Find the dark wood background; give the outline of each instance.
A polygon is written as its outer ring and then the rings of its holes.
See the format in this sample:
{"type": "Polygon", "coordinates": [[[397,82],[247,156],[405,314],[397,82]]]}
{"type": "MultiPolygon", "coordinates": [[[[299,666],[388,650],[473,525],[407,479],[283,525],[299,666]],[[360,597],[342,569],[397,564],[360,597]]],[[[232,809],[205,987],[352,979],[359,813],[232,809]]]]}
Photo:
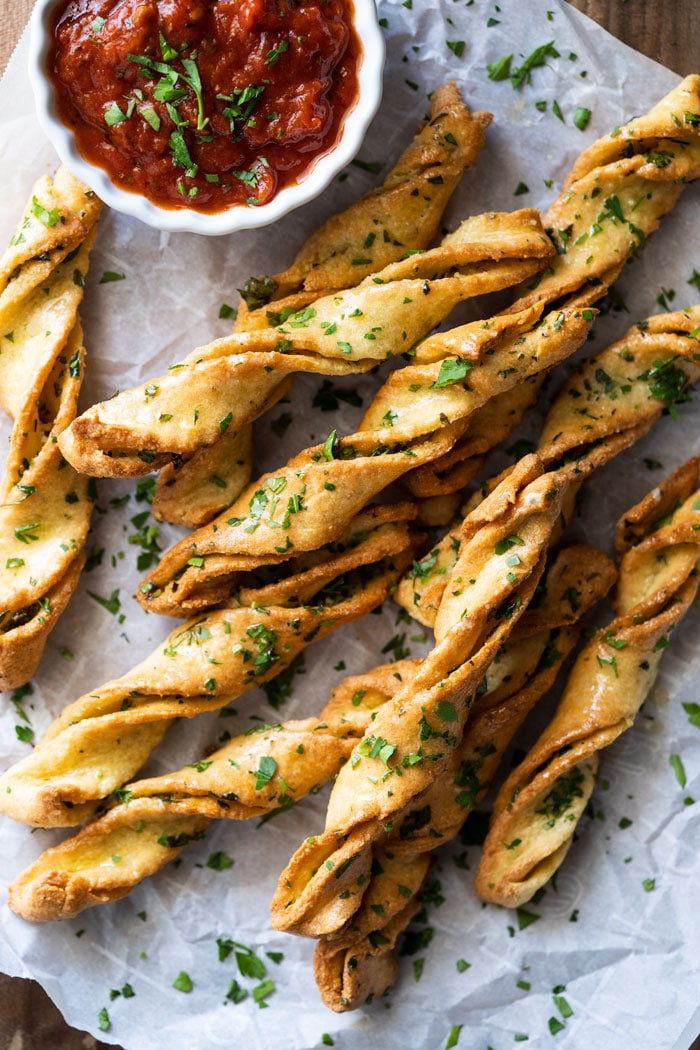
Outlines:
{"type": "MultiPolygon", "coordinates": [[[[597,21],[620,40],[683,75],[699,71],[697,67],[700,53],[700,0],[569,0],[573,5],[597,21]]],[[[107,1045],[67,1026],[60,1014],[36,982],[0,976],[0,1048],[20,1047],[25,1050],[108,1050],[107,1045]]],[[[4,0],[0,30],[0,73],[4,69],[31,11],[33,0],[4,0]]],[[[700,1038],[688,1050],[700,1050],[700,1038]]]]}

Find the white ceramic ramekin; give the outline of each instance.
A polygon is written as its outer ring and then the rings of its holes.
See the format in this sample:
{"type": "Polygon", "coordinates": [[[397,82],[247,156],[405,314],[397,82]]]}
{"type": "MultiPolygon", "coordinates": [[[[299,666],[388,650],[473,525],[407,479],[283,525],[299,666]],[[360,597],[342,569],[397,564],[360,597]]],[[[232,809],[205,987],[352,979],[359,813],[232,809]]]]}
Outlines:
{"type": "Polygon", "coordinates": [[[279,191],[269,203],[255,207],[236,205],[225,211],[209,214],[186,208],[173,209],[163,208],[136,193],[124,191],[113,183],[105,170],[87,161],[78,151],[71,131],[58,118],[52,84],[46,72],[47,55],[51,42],[51,16],[58,0],[37,0],[30,23],[30,48],[29,71],[40,124],[62,161],[75,175],[92,188],[107,206],[134,217],[153,227],[170,232],[191,232],[207,235],[217,235],[266,226],[321,194],[331,181],[352,159],[360,147],[369,124],[376,112],[381,98],[385,50],[383,37],[378,24],[374,0],[354,0],[355,26],[362,50],[358,74],[359,88],[356,103],[346,115],[338,142],[332,150],[321,156],[299,182],[279,191]]]}

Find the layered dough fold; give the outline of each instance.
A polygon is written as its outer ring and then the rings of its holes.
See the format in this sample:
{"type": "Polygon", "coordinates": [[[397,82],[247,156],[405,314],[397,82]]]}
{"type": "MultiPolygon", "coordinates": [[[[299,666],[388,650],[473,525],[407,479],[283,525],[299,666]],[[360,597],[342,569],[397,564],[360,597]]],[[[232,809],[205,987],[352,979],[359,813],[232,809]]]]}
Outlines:
{"type": "MultiPolygon", "coordinates": [[[[688,391],[700,376],[700,306],[683,311],[656,315],[631,327],[621,339],[581,363],[556,396],[547,415],[537,448],[537,455],[551,468],[563,462],[580,459],[599,467],[644,435],[665,411],[676,412],[675,403],[689,399],[688,391]]],[[[394,599],[413,617],[426,626],[433,626],[442,595],[457,557],[461,526],[458,522],[401,581],[394,599]]],[[[463,508],[464,514],[480,499],[477,494],[463,508]]]]}
{"type": "Polygon", "coordinates": [[[72,917],[86,907],[115,900],[129,893],[133,886],[171,861],[186,844],[201,837],[213,819],[243,820],[285,810],[332,778],[346,760],[357,738],[362,736],[373,714],[404,669],[412,665],[409,660],[366,675],[347,678],[333,693],[317,717],[258,727],[237,736],[203,760],[164,776],[134,782],[119,790],[109,806],[74,837],[49,850],[15,880],[10,890],[9,905],[24,918],[43,921],[72,917]]]}
{"type": "Polygon", "coordinates": [[[288,566],[289,573],[273,583],[264,583],[266,565],[258,563],[256,572],[240,573],[230,579],[228,602],[173,630],[166,643],[129,673],[94,690],[66,707],[50,726],[32,752],[0,776],[0,812],[22,822],[45,827],[76,825],[92,813],[99,802],[134,776],[175,718],[191,718],[202,712],[219,709],[249,689],[266,682],[286,668],[309,643],[373,610],[385,599],[411,558],[414,542],[408,527],[415,509],[406,504],[370,508],[358,516],[338,543],[288,566]]]}
{"type": "Polygon", "coordinates": [[[697,487],[700,462],[696,457],[679,469],[620,520],[615,540],[621,563],[615,601],[616,618],[598,632],[577,658],[552,721],[500,789],[493,808],[493,817],[475,880],[476,893],[483,899],[513,908],[524,903],[557,871],[571,845],[578,823],[593,788],[599,759],[598,753],[632,725],[640,707],[650,692],[671,633],[694,601],[700,579],[700,491],[697,487]]]}
{"type": "MultiPolygon", "coordinates": [[[[700,175],[700,126],[693,116],[700,111],[700,75],[688,76],[647,114],[634,119],[593,144],[579,156],[566,180],[562,191],[542,219],[557,252],[550,266],[534,280],[523,283],[510,310],[518,314],[529,305],[549,309],[566,307],[570,296],[579,297],[585,290],[588,306],[604,296],[629,259],[644,245],[664,215],[674,206],[686,184],[700,175]]],[[[467,432],[446,455],[408,475],[405,482],[414,497],[423,498],[458,491],[481,469],[485,450],[506,438],[535,400],[546,375],[543,371],[524,386],[502,394],[493,406],[472,418],[467,432]],[[490,429],[492,407],[497,415],[497,424],[490,429]]]]}
{"type": "Polygon", "coordinates": [[[387,358],[408,351],[446,317],[456,304],[473,296],[508,287],[541,268],[554,251],[542,229],[537,211],[525,209],[515,213],[489,214],[465,220],[455,232],[446,236],[437,248],[394,262],[351,289],[323,296],[299,311],[275,313],[275,326],[236,333],[193,351],[184,361],[172,366],[168,374],[96,405],[75,420],[60,440],[62,452],[75,468],[93,476],[138,476],[159,468],[176,458],[210,446],[229,431],[233,434],[260,415],[275,398],[278,385],[298,372],[343,375],[366,371],[387,358]]]}
{"type": "Polygon", "coordinates": [[[360,905],[371,871],[373,851],[443,776],[459,743],[480,683],[527,606],[543,570],[547,547],[557,522],[568,481],[564,474],[546,473],[537,457],[531,456],[521,461],[503,488],[497,488],[463,524],[463,542],[452,578],[454,586],[444,595],[435,624],[436,645],[389,702],[385,703],[338,776],[329,801],[325,831],[304,841],[281,876],[272,904],[272,920],[275,928],[314,937],[335,933],[351,922],[360,905]]]}
{"type": "Polygon", "coordinates": [[[36,184],[11,243],[0,262],[0,404],[13,419],[10,448],[0,486],[0,690],[14,688],[26,682],[36,670],[48,636],[75,589],[84,560],[84,544],[90,523],[93,496],[87,479],[78,475],[63,459],[57,441],[74,418],[85,365],[85,353],[78,313],[101,204],[93,192],[60,167],[53,180],[45,175],[36,184]]]}
{"type": "MultiPolygon", "coordinates": [[[[272,277],[250,278],[243,289],[234,331],[269,327],[276,312],[299,311],[321,296],[354,286],[365,277],[413,251],[425,249],[433,242],[445,207],[461,176],[477,161],[491,117],[489,113],[470,113],[454,83],[447,83],[432,93],[428,121],[420,124],[413,141],[379,187],[328,220],[306,240],[289,269],[272,277]]],[[[190,456],[166,464],[158,475],[153,510],[155,517],[196,528],[206,523],[240,494],[251,474],[251,424],[226,433],[208,447],[200,448],[190,456]]],[[[271,402],[284,395],[292,377],[273,388],[271,402]]]]}
{"type": "MultiPolygon", "coordinates": [[[[431,852],[458,833],[468,816],[488,790],[511,738],[540,698],[549,690],[562,664],[579,636],[578,620],[607,593],[617,574],[611,561],[595,548],[575,545],[564,549],[545,574],[539,601],[523,615],[481,683],[462,740],[450,755],[441,775],[413,809],[409,809],[374,853],[371,878],[364,892],[361,905],[345,928],[318,941],[314,963],[315,975],[323,1001],[334,1010],[343,1011],[360,1007],[370,994],[381,994],[396,976],[395,941],[418,909],[423,879],[429,868],[431,852]],[[578,599],[571,601],[572,588],[578,599]]],[[[377,688],[386,675],[386,668],[378,668],[377,688]]]]}

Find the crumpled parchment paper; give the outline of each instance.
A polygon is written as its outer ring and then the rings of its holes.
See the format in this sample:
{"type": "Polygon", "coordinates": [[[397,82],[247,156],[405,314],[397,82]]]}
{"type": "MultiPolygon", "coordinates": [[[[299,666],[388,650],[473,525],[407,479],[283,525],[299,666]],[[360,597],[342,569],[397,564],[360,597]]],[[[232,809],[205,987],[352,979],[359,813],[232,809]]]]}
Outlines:
{"type": "MultiPolygon", "coordinates": [[[[528,1037],[531,1045],[550,1045],[550,1017],[565,1024],[555,1037],[557,1046],[685,1050],[696,1033],[700,915],[697,893],[700,837],[700,734],[680,705],[699,700],[698,615],[694,609],[674,636],[655,690],[634,725],[603,757],[593,820],[586,819],[559,875],[527,917],[478,903],[469,886],[478,848],[459,841],[440,851],[425,922],[414,925],[395,991],[363,1011],[338,1017],[320,1005],[311,971],[312,943],[271,931],[267,907],[279,872],[303,837],[323,828],[326,791],[262,827],[223,821],[125,900],[64,923],[34,926],[0,907],[0,966],[8,973],[38,979],[72,1024],[133,1050],[228,1046],[298,1050],[320,1046],[324,1032],[341,1048],[444,1047],[453,1026],[461,1025],[458,1047],[502,1049],[528,1037]],[[239,975],[234,953],[219,962],[216,938],[230,937],[258,952],[277,988],[261,1010],[250,996],[236,1006],[224,998],[232,978],[250,991],[257,981],[239,975]],[[205,862],[218,849],[234,858],[233,868],[215,872],[205,862]],[[668,760],[671,753],[682,756],[688,784],[679,786],[668,760]],[[183,969],[194,983],[188,995],[172,988],[183,969]],[[573,1014],[563,1018],[552,995],[563,994],[573,1014]],[[98,1012],[107,1009],[112,1027],[98,1031],[98,1012]],[[136,994],[109,1000],[128,981],[136,994]],[[284,953],[279,963],[264,952],[284,953]]],[[[453,3],[448,0],[381,0],[388,50],[383,102],[359,158],[389,168],[426,109],[426,94],[445,79],[457,79],[470,106],[495,114],[483,155],[455,195],[445,220],[450,229],[466,214],[549,204],[580,149],[634,114],[642,113],[673,86],[678,76],[630,50],[560,0],[453,3]],[[514,64],[550,40],[559,52],[519,90],[487,78],[486,65],[511,52],[514,64]],[[579,105],[593,111],[585,133],[572,124],[579,105]],[[513,195],[521,181],[529,192],[513,195]],[[551,110],[556,98],[563,120],[551,110]]],[[[87,283],[83,314],[88,361],[83,405],[159,374],[194,347],[228,331],[218,312],[248,275],[281,270],[315,224],[371,188],[379,177],[353,165],[322,197],[271,228],[218,238],[162,234],[115,213],[104,213],[87,283]],[[103,271],[125,273],[124,281],[99,284],[103,271]]],[[[131,596],[140,577],[130,518],[147,508],[127,482],[102,482],[89,547],[104,548],[101,566],[86,574],[48,644],[25,709],[38,735],[67,702],[134,665],[164,637],[173,623],[142,612],[131,596]],[[121,613],[112,616],[88,594],[108,597],[118,589],[121,613]],[[125,507],[109,504],[130,493],[125,507]]],[[[396,609],[389,602],[381,617],[370,616],[309,649],[292,698],[277,715],[255,691],[236,704],[237,718],[208,715],[174,728],[143,771],[158,774],[198,759],[222,732],[246,730],[254,717],[272,721],[315,713],[343,674],[359,672],[385,660],[380,648],[398,632],[416,656],[429,648],[418,625],[396,622],[396,609]]],[[[700,187],[691,187],[617,285],[628,309],[599,318],[589,350],[600,349],[635,321],[660,310],[658,296],[675,309],[698,301],[698,287],[687,283],[699,265],[700,187]]],[[[698,404],[679,407],[680,422],[665,417],[646,440],[594,477],[572,536],[610,548],[614,520],[666,473],[700,449],[698,404]],[[645,468],[645,458],[662,462],[664,471],[645,468]]],[[[0,237],[9,238],[35,177],[57,162],[36,121],[26,71],[26,40],[21,43],[0,86],[0,154],[4,159],[0,237]]],[[[322,379],[300,378],[290,400],[256,425],[257,469],[270,469],[333,428],[349,434],[362,411],[342,404],[336,415],[309,408],[322,379]],[[294,422],[281,438],[268,425],[287,410],[294,422]]],[[[62,833],[30,830],[3,819],[0,823],[1,888],[62,833]]],[[[27,752],[13,728],[21,722],[7,697],[0,708],[0,761],[5,767],[27,752]]],[[[520,431],[533,438],[558,374],[520,431]]],[[[379,379],[342,380],[368,400],[379,379]]],[[[164,550],[181,532],[161,526],[159,542],[164,550]]],[[[537,716],[520,741],[526,745],[537,731],[537,716]]],[[[495,454],[491,472],[510,460],[495,454]]]]}

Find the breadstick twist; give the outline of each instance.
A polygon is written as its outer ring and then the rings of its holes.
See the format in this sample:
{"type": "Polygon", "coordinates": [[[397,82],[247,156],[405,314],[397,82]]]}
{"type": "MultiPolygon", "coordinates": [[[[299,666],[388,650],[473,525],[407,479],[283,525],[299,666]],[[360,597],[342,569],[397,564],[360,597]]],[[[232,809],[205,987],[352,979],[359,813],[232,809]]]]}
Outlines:
{"type": "Polygon", "coordinates": [[[245,556],[266,556],[315,548],[332,539],[368,500],[408,471],[446,452],[468,423],[470,415],[495,392],[567,357],[583,340],[593,318],[593,311],[571,309],[561,312],[560,322],[540,321],[540,307],[530,307],[523,312],[465,326],[427,339],[415,354],[423,363],[396,371],[378,394],[355,435],[301,452],[276,475],[267,475],[248,488],[228,511],[167,551],[157,568],[147,578],[140,599],[146,608],[177,615],[184,586],[190,601],[208,602],[207,592],[216,576],[245,556]],[[289,515],[288,509],[293,498],[301,499],[304,513],[289,515]],[[282,498],[273,503],[269,487],[283,484],[282,498]],[[194,570],[188,567],[192,554],[204,562],[194,570]]]}
{"type": "Polygon", "coordinates": [[[45,921],[72,917],[87,907],[119,899],[174,858],[188,842],[202,837],[212,819],[242,820],[273,813],[290,807],[334,776],[347,759],[357,738],[363,735],[374,711],[396,687],[402,672],[412,669],[414,661],[403,661],[366,674],[348,678],[335,689],[317,718],[259,726],[234,738],[203,760],[164,776],[134,782],[117,791],[111,805],[74,836],[46,852],[14,880],[9,897],[10,908],[26,919],[45,921]]]}
{"type": "Polygon", "coordinates": [[[687,612],[697,593],[700,544],[700,492],[697,487],[700,461],[696,458],[679,469],[620,520],[616,545],[622,556],[615,604],[617,616],[606,628],[600,630],[577,658],[552,721],[502,787],[494,803],[492,821],[475,880],[476,892],[482,899],[513,907],[523,904],[558,869],[572,843],[574,832],[593,788],[599,753],[632,725],[637,712],[651,690],[671,632],[687,612]]]}
{"type": "Polygon", "coordinates": [[[96,804],[131,778],[159,742],[174,719],[220,708],[241,694],[279,674],[312,641],[369,612],[385,599],[411,555],[412,542],[407,523],[414,513],[410,505],[371,509],[358,517],[336,550],[321,552],[309,566],[273,584],[245,586],[245,576],[235,581],[239,591],[227,604],[177,628],[163,646],[126,675],[95,690],[66,707],[30,754],[0,777],[0,813],[37,826],[68,826],[79,823],[93,811],[96,804]]]}
{"type": "Polygon", "coordinates": [[[10,449],[0,487],[0,690],[15,688],[28,680],[36,670],[49,634],[76,587],[84,559],[83,548],[90,521],[93,500],[87,481],[66,465],[55,442],[74,418],[86,358],[78,312],[101,203],[92,192],[61,167],[53,180],[46,176],[37,181],[16,232],[0,263],[0,403],[13,419],[10,449]]]}
{"type": "MultiPolygon", "coordinates": [[[[420,126],[412,143],[387,176],[383,184],[339,214],[332,216],[306,241],[288,270],[273,277],[251,278],[245,283],[234,330],[238,332],[269,327],[274,312],[299,311],[321,296],[356,285],[361,280],[412,251],[426,249],[436,236],[441,215],[462,174],[475,163],[482,149],[491,114],[469,112],[454,84],[445,84],[431,95],[429,122],[420,126]]],[[[166,464],[158,475],[153,506],[154,516],[196,529],[234,501],[251,477],[250,424],[238,430],[229,430],[211,445],[197,450],[189,458],[166,464]]],[[[270,400],[283,396],[291,379],[274,387],[270,400]]]]}
{"type": "Polygon", "coordinates": [[[430,852],[454,836],[490,786],[508,744],[523,720],[553,683],[562,662],[575,643],[579,633],[576,623],[610,589],[616,574],[613,563],[593,547],[575,546],[564,549],[544,577],[543,597],[523,615],[482,682],[462,740],[449,757],[443,772],[413,810],[405,812],[381,846],[375,847],[371,878],[368,882],[359,908],[345,928],[320,940],[315,953],[315,974],[324,1003],[340,1012],[360,1006],[370,993],[383,993],[396,967],[393,955],[396,938],[411,919],[417,907],[421,885],[420,872],[427,872],[430,852]]]}
{"type": "Polygon", "coordinates": [[[396,821],[421,797],[442,774],[452,750],[457,747],[479,682],[527,605],[543,567],[547,544],[559,513],[566,481],[555,474],[544,474],[536,456],[520,462],[504,507],[498,489],[464,523],[464,541],[453,577],[455,586],[445,595],[435,624],[436,646],[394,698],[380,709],[368,735],[354,748],[351,759],[339,773],[330,799],[324,833],[306,840],[281,876],[272,904],[273,926],[312,937],[335,932],[348,922],[361,903],[359,889],[369,877],[373,846],[390,834],[396,821]],[[517,566],[512,559],[511,547],[517,547],[517,566]]]}
{"type": "MultiPolygon", "coordinates": [[[[700,111],[700,75],[687,77],[646,115],[635,119],[596,142],[578,157],[561,193],[542,219],[558,251],[548,270],[523,287],[511,309],[515,313],[532,304],[566,304],[566,298],[587,289],[589,305],[606,293],[628,259],[642,247],[680,195],[686,183],[700,176],[700,126],[693,116],[700,111]]],[[[506,438],[536,398],[545,374],[530,379],[528,386],[505,393],[498,398],[496,426],[490,428],[492,404],[473,418],[467,431],[447,455],[421,467],[404,480],[413,496],[423,498],[460,490],[481,468],[484,452],[506,438]]]]}
{"type": "MultiPolygon", "coordinates": [[[[655,315],[633,326],[620,340],[583,362],[561,389],[548,412],[536,453],[551,468],[566,460],[593,456],[597,465],[601,465],[645,435],[665,411],[675,415],[675,404],[689,399],[688,389],[700,378],[700,306],[685,311],[655,315]]],[[[394,599],[425,626],[432,626],[447,581],[457,556],[460,528],[458,523],[401,581],[394,599]]],[[[464,512],[474,504],[468,501],[464,512]]]]}
{"type": "Polygon", "coordinates": [[[237,330],[268,326],[265,308],[271,302],[300,309],[321,295],[350,287],[401,257],[405,251],[425,249],[435,238],[446,205],[464,172],[474,165],[483,148],[485,133],[492,119],[489,113],[469,111],[455,84],[451,82],[437,88],[431,96],[428,120],[420,125],[413,140],[387,175],[383,183],[343,211],[332,216],[308,238],[287,270],[272,277],[250,278],[246,283],[236,325],[237,330]]]}

